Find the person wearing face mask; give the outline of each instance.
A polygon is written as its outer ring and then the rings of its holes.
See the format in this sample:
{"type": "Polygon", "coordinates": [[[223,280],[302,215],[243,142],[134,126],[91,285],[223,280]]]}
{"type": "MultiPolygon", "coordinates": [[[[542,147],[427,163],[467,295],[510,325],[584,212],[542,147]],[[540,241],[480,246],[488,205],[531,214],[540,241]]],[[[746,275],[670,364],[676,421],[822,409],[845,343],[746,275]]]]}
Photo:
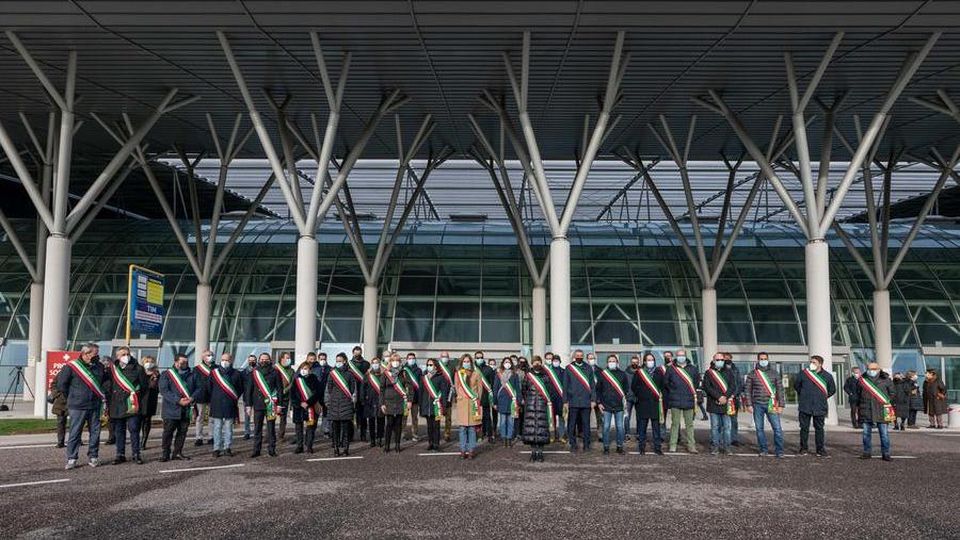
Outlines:
{"type": "Polygon", "coordinates": [[[319,403],[321,410],[321,433],[325,436],[329,437],[330,433],[330,421],[323,406],[325,399],[325,393],[328,382],[330,370],[332,370],[325,352],[321,351],[314,355],[315,361],[312,365],[311,371],[317,378],[321,388],[321,394],[319,403]]]}
{"type": "Polygon", "coordinates": [[[821,356],[815,355],[810,358],[809,366],[794,378],[793,387],[798,397],[798,418],[800,425],[800,442],[799,455],[806,455],[808,451],[809,427],[812,419],[815,433],[816,457],[826,457],[824,424],[828,409],[828,401],[836,392],[837,388],[832,374],[822,368],[823,360],[821,356]]]}
{"type": "Polygon", "coordinates": [[[417,362],[415,353],[407,353],[403,370],[411,385],[411,390],[408,394],[408,399],[409,403],[408,407],[410,423],[404,439],[418,442],[419,422],[419,405],[420,395],[423,390],[420,386],[420,382],[423,373],[417,362]]]}
{"type": "Polygon", "coordinates": [[[624,411],[624,423],[625,441],[631,441],[631,422],[636,404],[636,399],[632,389],[632,380],[640,366],[640,357],[634,354],[630,360],[629,368],[626,372],[627,380],[627,396],[626,407],[624,411]]]}
{"type": "MultiPolygon", "coordinates": [[[[199,392],[197,399],[194,404],[193,417],[194,415],[195,446],[202,446],[204,443],[204,436],[207,431],[210,431],[210,412],[209,408],[210,398],[209,392],[210,388],[210,382],[209,378],[214,367],[213,362],[213,354],[211,350],[206,350],[201,353],[200,358],[193,370],[195,384],[199,392]]],[[[206,442],[212,443],[212,438],[206,442]]]]}
{"type": "Polygon", "coordinates": [[[493,396],[493,408],[498,414],[498,432],[504,447],[512,446],[516,427],[515,423],[520,417],[520,408],[522,404],[522,397],[520,391],[520,377],[514,372],[512,360],[508,357],[503,359],[494,379],[492,390],[493,396]]]}
{"type": "Polygon", "coordinates": [[[253,441],[253,449],[250,458],[260,457],[262,448],[264,424],[266,424],[268,453],[271,457],[276,457],[276,421],[278,414],[280,388],[282,384],[278,372],[273,368],[271,354],[264,352],[259,355],[257,368],[252,372],[250,378],[245,381],[245,394],[244,401],[254,418],[253,441]]]}
{"type": "Polygon", "coordinates": [[[334,368],[328,379],[328,384],[325,394],[325,408],[332,425],[332,432],[334,452],[335,456],[349,455],[350,441],[350,430],[349,426],[353,421],[357,399],[357,387],[355,379],[349,373],[346,354],[341,352],[336,355],[334,368]]]}
{"type": "Polygon", "coordinates": [[[117,358],[110,367],[111,378],[109,386],[108,398],[109,414],[116,442],[116,456],[113,464],[120,464],[126,461],[125,454],[126,436],[129,431],[132,458],[135,463],[142,464],[140,448],[140,414],[141,402],[148,382],[145,371],[131,355],[128,347],[120,347],[117,351],[117,358]]]}
{"type": "Polygon", "coordinates": [[[718,352],[714,356],[710,366],[703,376],[701,386],[705,395],[706,407],[709,414],[711,434],[711,455],[726,454],[730,451],[730,417],[736,414],[736,406],[734,398],[735,384],[730,378],[730,372],[724,368],[724,359],[723,354],[718,352]]]}
{"type": "Polygon", "coordinates": [[[243,373],[233,367],[233,356],[229,353],[222,353],[217,367],[212,370],[208,378],[209,384],[210,413],[213,437],[213,457],[218,458],[222,455],[232,456],[233,426],[239,415],[239,401],[244,392],[244,386],[245,378],[243,373]]]}
{"type": "Polygon", "coordinates": [[[159,378],[159,392],[162,400],[161,415],[163,422],[163,431],[161,443],[161,462],[165,462],[171,459],[180,460],[190,460],[183,453],[183,447],[192,418],[194,401],[201,395],[202,391],[195,384],[195,373],[190,369],[188,357],[180,352],[175,358],[173,367],[165,371],[159,378]]]}
{"type": "Polygon", "coordinates": [[[321,395],[321,390],[316,376],[311,373],[311,366],[305,361],[298,367],[295,379],[291,389],[291,400],[292,418],[295,430],[295,454],[303,453],[305,447],[309,454],[314,453],[314,447],[315,435],[319,419],[318,401],[321,395]]]}
{"type": "Polygon", "coordinates": [[[891,399],[893,391],[893,384],[888,374],[880,369],[878,363],[872,362],[868,364],[866,373],[859,379],[855,394],[859,408],[860,419],[863,425],[862,432],[862,441],[863,451],[860,459],[870,459],[872,455],[872,432],[874,427],[878,430],[881,446],[881,456],[884,461],[891,461],[891,452],[888,428],[890,423],[896,419],[891,399]]]}
{"type": "Polygon", "coordinates": [[[688,361],[684,350],[680,349],[676,354],[673,364],[667,368],[664,380],[665,398],[666,406],[670,412],[670,452],[676,452],[679,439],[681,421],[683,422],[687,449],[690,454],[697,454],[694,427],[694,420],[697,395],[697,389],[700,384],[700,377],[698,372],[688,361]]]}
{"type": "Polygon", "coordinates": [[[441,424],[445,410],[449,408],[449,387],[444,377],[438,368],[438,360],[428,357],[426,364],[426,368],[422,376],[419,407],[421,415],[426,419],[428,438],[428,451],[438,452],[440,448],[440,438],[441,424]]]}
{"type": "Polygon", "coordinates": [[[591,442],[590,429],[590,411],[596,407],[596,376],[594,371],[584,360],[584,352],[578,348],[574,353],[574,361],[566,367],[563,391],[565,407],[568,419],[567,428],[570,450],[573,453],[577,451],[576,433],[582,434],[583,452],[589,451],[591,442]]]}
{"type": "Polygon", "coordinates": [[[774,436],[775,457],[783,458],[783,433],[780,420],[780,416],[785,402],[782,381],[777,372],[770,364],[769,356],[766,352],[762,352],[757,355],[758,360],[755,369],[747,374],[745,389],[745,394],[749,400],[746,412],[752,413],[757,436],[757,441],[760,457],[768,456],[768,447],[766,435],[764,429],[764,418],[770,423],[774,436]]]}
{"type": "Polygon", "coordinates": [[[411,385],[401,363],[399,354],[393,353],[390,357],[390,366],[383,372],[382,389],[380,395],[380,408],[385,417],[385,438],[384,453],[389,453],[392,442],[397,453],[401,452],[400,445],[404,421],[404,417],[408,411],[409,401],[408,397],[411,392],[411,385]]]}
{"type": "MultiPolygon", "coordinates": [[[[369,362],[363,358],[362,349],[359,345],[352,348],[352,356],[348,361],[347,366],[352,377],[354,378],[359,392],[365,380],[366,374],[369,369],[369,362]]],[[[357,405],[355,423],[359,431],[359,439],[362,443],[367,441],[367,428],[368,423],[364,407],[357,405]]],[[[350,429],[351,431],[350,436],[351,442],[354,438],[353,427],[351,423],[350,429]]]]}
{"type": "Polygon", "coordinates": [[[279,397],[277,413],[278,420],[277,431],[277,439],[282,442],[285,442],[286,429],[291,399],[291,391],[294,380],[296,374],[292,366],[292,360],[290,352],[283,352],[274,367],[277,372],[280,385],[277,390],[279,397]]]}
{"type": "Polygon", "coordinates": [[[924,408],[928,416],[929,423],[928,429],[944,429],[943,416],[947,413],[946,388],[944,384],[940,379],[936,370],[932,369],[927,369],[925,376],[925,380],[923,386],[923,398],[924,408]]]}
{"type": "MultiPolygon", "coordinates": [[[[603,415],[602,411],[598,404],[593,407],[593,411],[597,434],[597,441],[601,442],[602,437],[603,415]]],[[[602,366],[598,364],[596,356],[593,352],[586,354],[587,365],[593,370],[595,378],[598,380],[602,371],[602,366]]]]}
{"type": "Polygon", "coordinates": [[[76,468],[82,432],[85,423],[89,429],[88,450],[89,465],[96,468],[99,464],[100,419],[107,397],[105,389],[109,382],[109,374],[105,373],[102,364],[96,361],[98,346],[89,342],[81,348],[79,359],[70,361],[59,373],[56,380],[56,388],[65,395],[70,425],[66,451],[67,463],[66,470],[76,468]]]}
{"type": "Polygon", "coordinates": [[[480,399],[482,417],[481,426],[480,439],[486,438],[491,444],[494,440],[495,432],[494,426],[493,401],[492,387],[496,369],[488,365],[484,359],[484,355],[483,351],[477,351],[474,356],[475,366],[475,371],[480,379],[482,387],[480,399]]]}
{"type": "Polygon", "coordinates": [[[619,455],[624,453],[623,447],[625,438],[623,419],[627,401],[627,393],[628,381],[627,374],[620,369],[618,356],[614,355],[608,355],[606,369],[599,370],[596,385],[597,407],[602,413],[602,432],[601,437],[604,455],[608,455],[610,448],[610,427],[616,427],[616,451],[619,455]]]}
{"type": "Polygon", "coordinates": [[[140,424],[141,428],[140,443],[141,450],[145,450],[152,425],[152,420],[157,412],[159,393],[159,380],[160,372],[156,364],[156,359],[152,356],[143,356],[141,360],[147,380],[147,381],[141,401],[140,413],[140,424]]]}
{"type": "Polygon", "coordinates": [[[907,381],[909,385],[909,409],[907,427],[910,429],[919,429],[916,423],[918,411],[923,410],[923,401],[920,386],[918,382],[918,373],[914,370],[907,371],[907,381]]]}
{"type": "MultiPolygon", "coordinates": [[[[442,351],[437,365],[438,370],[446,381],[448,390],[447,403],[449,404],[452,399],[452,393],[454,388],[453,381],[453,374],[456,368],[452,363],[448,351],[442,351]]],[[[444,410],[443,429],[443,435],[445,442],[449,443],[452,439],[451,435],[452,423],[451,419],[452,411],[452,407],[447,406],[444,410]]]]}
{"type": "Polygon", "coordinates": [[[548,351],[544,356],[543,368],[548,382],[551,388],[552,410],[553,417],[550,420],[553,435],[552,440],[567,444],[566,429],[566,424],[564,416],[564,397],[563,386],[565,378],[565,370],[562,366],[561,358],[548,351]]]}
{"type": "MultiPolygon", "coordinates": [[[[727,372],[728,378],[734,386],[734,401],[738,411],[743,407],[742,400],[744,381],[739,369],[733,361],[733,355],[727,351],[723,353],[724,361],[724,368],[727,372]]],[[[735,414],[730,417],[731,427],[730,425],[731,446],[736,447],[740,445],[739,440],[739,430],[738,415],[735,414]]]]}
{"type": "Polygon", "coordinates": [[[892,398],[896,414],[896,418],[893,428],[896,431],[904,431],[906,427],[907,418],[909,414],[909,398],[908,387],[902,373],[896,371],[893,375],[893,383],[894,389],[892,398]]]}
{"type": "Polygon", "coordinates": [[[381,395],[384,387],[384,379],[381,359],[374,357],[371,362],[360,391],[361,395],[362,406],[365,410],[364,414],[368,423],[369,443],[371,447],[383,446],[385,423],[385,418],[380,406],[381,395]]]}
{"type": "MultiPolygon", "coordinates": [[[[244,440],[249,440],[252,435],[252,424],[253,416],[247,412],[250,411],[250,404],[244,400],[244,434],[243,436],[244,440]]],[[[256,369],[257,363],[257,357],[251,353],[246,359],[246,363],[243,369],[243,381],[249,381],[253,371],[256,369]]]]}
{"type": "Polygon", "coordinates": [[[455,375],[455,385],[453,423],[460,428],[460,458],[465,459],[475,459],[477,442],[477,432],[481,425],[483,416],[481,398],[484,387],[477,369],[474,368],[474,359],[468,354],[463,354],[460,360],[460,366],[455,375]]]}
{"type": "MultiPolygon", "coordinates": [[[[673,364],[674,360],[672,351],[665,351],[663,354],[663,364],[656,367],[665,383],[668,370],[673,364]]],[[[667,435],[667,420],[668,416],[665,408],[665,413],[661,420],[660,430],[665,438],[667,435]]],[[[664,392],[666,392],[666,388],[664,386],[664,392]]]]}
{"type": "Polygon", "coordinates": [[[859,384],[859,380],[862,376],[860,367],[854,366],[851,370],[851,375],[844,381],[843,389],[846,395],[850,410],[851,423],[854,429],[862,429],[861,419],[859,417],[859,406],[853,398],[856,393],[856,389],[859,384]]]}
{"type": "Polygon", "coordinates": [[[553,405],[554,397],[552,387],[548,380],[542,359],[535,354],[532,359],[531,369],[524,376],[521,387],[522,399],[525,409],[525,413],[521,432],[523,443],[532,446],[531,461],[544,461],[543,447],[550,442],[550,427],[553,417],[553,405]]]}
{"type": "Polygon", "coordinates": [[[652,435],[652,445],[654,452],[658,455],[662,455],[662,437],[661,424],[665,413],[664,406],[664,378],[662,372],[655,365],[655,357],[652,353],[648,352],[643,354],[643,365],[635,371],[631,383],[631,389],[636,401],[637,431],[638,452],[642,455],[646,452],[647,423],[650,424],[652,435]]]}

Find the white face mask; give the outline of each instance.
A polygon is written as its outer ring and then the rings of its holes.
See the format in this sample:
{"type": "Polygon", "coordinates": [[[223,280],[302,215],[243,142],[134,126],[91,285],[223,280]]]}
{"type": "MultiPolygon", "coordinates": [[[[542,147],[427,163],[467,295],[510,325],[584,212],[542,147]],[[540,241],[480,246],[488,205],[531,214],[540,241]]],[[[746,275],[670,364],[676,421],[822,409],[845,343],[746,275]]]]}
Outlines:
{"type": "Polygon", "coordinates": [[[391,361],[391,366],[394,368],[399,368],[400,364],[399,360],[393,360],[395,361],[391,361]]]}
{"type": "Polygon", "coordinates": [[[376,372],[380,371],[381,367],[380,363],[372,363],[371,366],[371,371],[372,369],[375,373],[376,372]]]}
{"type": "Polygon", "coordinates": [[[505,362],[503,366],[505,370],[510,370],[512,367],[512,363],[508,362],[505,362]]]}
{"type": "Polygon", "coordinates": [[[433,365],[428,365],[426,368],[428,373],[433,373],[435,370],[435,366],[433,365]]]}
{"type": "Polygon", "coordinates": [[[336,363],[336,368],[341,368],[344,366],[344,362],[338,361],[336,363]]]}
{"type": "Polygon", "coordinates": [[[608,365],[608,369],[613,370],[614,370],[618,369],[619,365],[618,364],[613,362],[609,362],[608,365]]]}
{"type": "Polygon", "coordinates": [[[144,368],[148,370],[150,370],[154,368],[155,366],[155,364],[150,362],[148,362],[144,364],[144,368]]]}
{"type": "Polygon", "coordinates": [[[303,378],[304,377],[308,376],[310,372],[309,371],[308,369],[302,369],[300,370],[300,374],[303,378]]]}
{"type": "Polygon", "coordinates": [[[127,355],[121,356],[119,360],[122,365],[126,366],[129,362],[130,357],[127,355]]]}
{"type": "Polygon", "coordinates": [[[232,365],[232,363],[230,361],[224,360],[220,362],[221,367],[224,369],[229,369],[232,365]]]}
{"type": "Polygon", "coordinates": [[[596,364],[596,360],[592,358],[591,358],[587,360],[587,363],[592,366],[596,364]]]}
{"type": "Polygon", "coordinates": [[[291,363],[291,359],[289,358],[283,358],[281,361],[281,365],[285,367],[289,367],[291,363]]]}
{"type": "Polygon", "coordinates": [[[819,369],[819,365],[811,362],[809,365],[810,372],[811,371],[816,371],[819,369]]]}
{"type": "Polygon", "coordinates": [[[445,363],[449,362],[449,357],[447,356],[441,356],[440,360],[445,363]]]}
{"type": "Polygon", "coordinates": [[[562,367],[561,366],[561,361],[557,360],[552,361],[552,365],[556,368],[562,367]]]}
{"type": "Polygon", "coordinates": [[[648,369],[652,369],[655,365],[655,361],[651,360],[647,360],[646,362],[645,360],[645,365],[648,369]]]}

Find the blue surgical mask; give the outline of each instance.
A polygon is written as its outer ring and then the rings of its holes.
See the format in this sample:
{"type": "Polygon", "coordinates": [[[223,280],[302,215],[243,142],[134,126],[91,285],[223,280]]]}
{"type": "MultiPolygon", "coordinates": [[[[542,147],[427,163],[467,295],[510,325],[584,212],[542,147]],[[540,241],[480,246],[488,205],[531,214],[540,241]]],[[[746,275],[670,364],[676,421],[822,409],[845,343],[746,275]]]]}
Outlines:
{"type": "Polygon", "coordinates": [[[759,366],[765,368],[769,366],[769,360],[759,360],[759,366]]]}
{"type": "Polygon", "coordinates": [[[463,369],[471,369],[472,365],[472,363],[468,361],[464,361],[462,364],[463,369]]]}
{"type": "Polygon", "coordinates": [[[433,365],[427,365],[426,368],[428,373],[433,373],[435,370],[435,366],[433,365]]]}
{"type": "Polygon", "coordinates": [[[687,360],[685,356],[677,356],[676,358],[676,362],[680,365],[682,365],[686,364],[687,360]]]}
{"type": "Polygon", "coordinates": [[[647,369],[651,369],[654,368],[655,365],[655,361],[651,360],[648,360],[644,362],[647,369]]]}
{"type": "Polygon", "coordinates": [[[715,360],[713,363],[714,367],[718,370],[723,368],[724,364],[724,360],[715,360]]]}
{"type": "Polygon", "coordinates": [[[877,377],[879,373],[879,370],[871,369],[867,371],[868,376],[872,377],[877,377]]]}

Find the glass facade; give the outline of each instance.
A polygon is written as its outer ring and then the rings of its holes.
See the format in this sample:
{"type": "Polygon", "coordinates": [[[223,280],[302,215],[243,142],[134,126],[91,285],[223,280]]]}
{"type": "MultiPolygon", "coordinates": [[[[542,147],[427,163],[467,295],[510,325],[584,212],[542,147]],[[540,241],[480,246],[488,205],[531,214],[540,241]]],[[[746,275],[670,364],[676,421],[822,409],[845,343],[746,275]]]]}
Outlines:
{"type": "MultiPolygon", "coordinates": [[[[461,344],[466,351],[485,343],[528,348],[531,340],[531,284],[509,225],[424,222],[411,224],[399,240],[381,282],[380,343],[461,344]]],[[[653,222],[637,225],[575,224],[572,230],[571,336],[574,346],[616,352],[683,347],[695,349],[700,345],[700,285],[668,226],[653,222]]],[[[158,354],[162,365],[168,365],[177,351],[192,354],[196,280],[166,222],[97,222],[74,247],[68,335],[74,348],[89,340],[106,344],[125,337],[127,265],[138,264],[166,274],[167,318],[163,333],[139,348],[140,354],[158,354]]],[[[719,340],[723,345],[803,347],[805,340],[803,240],[791,227],[769,224],[743,233],[717,285],[719,340]]],[[[217,348],[243,355],[253,351],[291,348],[294,337],[296,231],[289,223],[272,220],[251,223],[215,280],[211,337],[217,348]]],[[[895,369],[924,366],[924,347],[956,352],[935,363],[957,378],[960,350],[960,229],[941,225],[925,227],[891,286],[895,369]]],[[[360,341],[363,279],[339,223],[331,222],[320,228],[317,333],[325,347],[345,348],[360,341]]],[[[834,343],[849,348],[854,362],[872,358],[872,286],[837,238],[831,238],[834,343]]],[[[12,366],[25,364],[30,280],[9,242],[0,243],[0,327],[7,344],[0,354],[0,385],[12,366]]],[[[545,258],[549,237],[542,229],[531,231],[537,260],[545,258]]],[[[364,226],[364,236],[372,255],[381,224],[364,226]]],[[[895,250],[909,229],[893,226],[891,245],[895,250]]],[[[219,242],[227,241],[233,224],[225,222],[218,233],[219,242]]],[[[32,238],[30,222],[18,222],[24,239],[32,238]]]]}

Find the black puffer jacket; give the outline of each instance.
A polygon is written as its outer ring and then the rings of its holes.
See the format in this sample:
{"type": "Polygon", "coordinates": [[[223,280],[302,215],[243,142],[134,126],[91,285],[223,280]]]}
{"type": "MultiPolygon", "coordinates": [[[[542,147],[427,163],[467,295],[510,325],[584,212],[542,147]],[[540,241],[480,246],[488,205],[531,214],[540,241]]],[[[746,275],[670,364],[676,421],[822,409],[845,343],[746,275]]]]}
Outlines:
{"type": "Polygon", "coordinates": [[[353,419],[355,412],[355,406],[357,393],[356,380],[349,372],[346,367],[338,368],[331,372],[329,376],[325,393],[325,409],[327,418],[332,421],[347,421],[353,419]],[[339,379],[343,381],[350,392],[350,397],[346,394],[337,382],[337,374],[341,375],[339,379]]]}
{"type": "Polygon", "coordinates": [[[538,375],[552,400],[553,397],[550,384],[545,371],[533,372],[524,377],[521,384],[522,394],[525,406],[523,418],[522,437],[523,442],[530,445],[545,444],[549,443],[549,431],[550,421],[548,409],[548,402],[543,396],[532,381],[531,377],[538,375]]]}

